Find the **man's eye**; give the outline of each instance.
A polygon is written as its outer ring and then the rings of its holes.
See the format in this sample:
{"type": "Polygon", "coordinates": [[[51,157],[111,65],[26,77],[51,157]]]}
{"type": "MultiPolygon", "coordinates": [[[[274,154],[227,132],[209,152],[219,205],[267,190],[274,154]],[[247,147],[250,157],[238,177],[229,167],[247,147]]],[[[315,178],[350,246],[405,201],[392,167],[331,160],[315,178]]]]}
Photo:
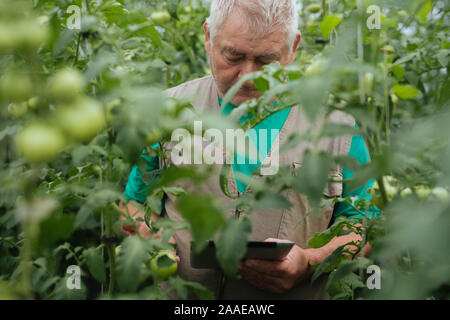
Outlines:
{"type": "Polygon", "coordinates": [[[236,58],[234,58],[226,57],[226,60],[231,63],[236,63],[240,61],[241,59],[240,57],[236,58]]]}
{"type": "Polygon", "coordinates": [[[272,63],[274,60],[272,59],[268,59],[264,60],[263,58],[263,60],[259,60],[258,63],[264,65],[272,63]]]}

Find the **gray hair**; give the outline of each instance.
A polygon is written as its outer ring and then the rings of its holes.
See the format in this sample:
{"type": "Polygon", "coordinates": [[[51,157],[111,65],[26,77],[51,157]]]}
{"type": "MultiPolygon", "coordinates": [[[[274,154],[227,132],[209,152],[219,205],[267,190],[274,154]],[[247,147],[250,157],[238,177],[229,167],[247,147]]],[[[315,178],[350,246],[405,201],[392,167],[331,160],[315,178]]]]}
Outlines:
{"type": "Polygon", "coordinates": [[[228,18],[234,9],[238,10],[239,14],[243,14],[247,22],[248,29],[243,31],[251,31],[254,39],[259,39],[272,32],[280,29],[286,33],[289,46],[292,47],[296,37],[299,33],[298,26],[298,14],[296,0],[213,0],[210,9],[210,16],[207,20],[208,28],[210,35],[211,43],[217,31],[228,18]]]}

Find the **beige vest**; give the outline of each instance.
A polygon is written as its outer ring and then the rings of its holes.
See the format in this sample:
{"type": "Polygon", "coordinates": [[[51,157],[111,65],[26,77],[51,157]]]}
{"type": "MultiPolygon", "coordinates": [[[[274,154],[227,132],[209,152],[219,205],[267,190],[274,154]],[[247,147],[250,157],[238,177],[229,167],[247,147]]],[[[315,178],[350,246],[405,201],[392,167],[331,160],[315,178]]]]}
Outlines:
{"type": "MultiPolygon", "coordinates": [[[[284,194],[293,205],[290,209],[252,212],[249,217],[252,222],[252,232],[249,240],[263,240],[270,237],[291,240],[303,248],[307,248],[306,242],[316,233],[325,230],[328,226],[332,216],[334,204],[328,208],[322,209],[321,215],[308,215],[302,223],[298,223],[311,208],[307,198],[290,190],[284,194]]],[[[224,294],[224,299],[324,299],[328,297],[325,288],[327,277],[322,275],[311,287],[309,281],[295,287],[284,294],[274,294],[260,290],[251,285],[244,280],[227,279],[224,294]]],[[[199,111],[209,109],[219,110],[219,106],[216,86],[212,76],[208,76],[179,85],[167,90],[166,94],[171,97],[189,99],[195,108],[199,111]]],[[[178,246],[177,252],[181,259],[179,267],[179,275],[186,280],[199,282],[215,292],[217,296],[220,274],[219,270],[199,269],[193,269],[190,265],[190,245],[191,237],[187,229],[176,232],[175,238],[178,246]]],[[[223,208],[231,201],[220,189],[219,178],[220,164],[216,171],[199,189],[191,184],[182,181],[176,182],[174,186],[181,187],[188,191],[196,191],[202,194],[211,194],[221,201],[223,208]]],[[[301,108],[295,107],[290,112],[282,129],[277,138],[280,147],[292,133],[303,133],[309,126],[306,119],[301,112],[301,108]]],[[[319,148],[333,155],[348,154],[351,142],[351,136],[332,138],[324,138],[320,141],[319,148]]],[[[305,143],[301,143],[296,147],[280,155],[279,162],[280,166],[288,165],[293,168],[301,165],[303,151],[309,146],[305,143]]],[[[181,222],[182,218],[175,208],[176,197],[168,195],[165,206],[169,219],[181,222]]],[[[354,119],[341,112],[334,112],[329,116],[328,121],[354,126],[354,119]]],[[[342,183],[330,183],[324,191],[324,198],[332,198],[342,194],[342,183]]],[[[233,195],[237,195],[237,188],[233,173],[231,169],[228,188],[233,195]]],[[[336,180],[342,180],[342,168],[338,165],[328,174],[336,180]]],[[[227,218],[235,213],[233,209],[226,212],[227,218]]],[[[251,188],[247,188],[246,192],[252,192],[251,188]]]]}

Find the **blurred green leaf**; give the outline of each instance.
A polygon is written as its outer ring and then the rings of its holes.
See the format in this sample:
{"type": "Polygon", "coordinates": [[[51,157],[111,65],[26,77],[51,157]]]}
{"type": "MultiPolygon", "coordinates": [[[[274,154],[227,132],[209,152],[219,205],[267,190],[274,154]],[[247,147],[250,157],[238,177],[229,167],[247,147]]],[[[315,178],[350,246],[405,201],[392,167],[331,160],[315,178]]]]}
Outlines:
{"type": "Polygon", "coordinates": [[[83,252],[83,256],[86,260],[86,263],[89,269],[89,270],[96,280],[102,283],[106,283],[106,276],[105,267],[102,256],[101,251],[101,249],[95,248],[88,248],[90,249],[85,249],[83,252]]]}
{"type": "Polygon", "coordinates": [[[418,90],[414,87],[410,85],[395,85],[393,88],[394,93],[400,98],[403,99],[411,99],[415,97],[419,94],[419,90],[418,90]]]}
{"type": "Polygon", "coordinates": [[[228,225],[223,229],[216,243],[216,252],[217,258],[225,274],[230,277],[236,277],[236,274],[238,263],[243,257],[247,249],[247,245],[248,237],[251,231],[251,222],[246,216],[238,219],[232,218],[228,221],[228,225]]]}
{"type": "Polygon", "coordinates": [[[148,253],[145,243],[138,237],[127,237],[122,243],[120,253],[117,259],[117,266],[116,271],[117,279],[117,283],[121,292],[135,292],[138,286],[140,270],[142,265],[148,257],[148,253]]]}
{"type": "Polygon", "coordinates": [[[220,228],[226,225],[226,221],[223,216],[222,211],[219,205],[214,198],[208,195],[186,194],[179,198],[176,204],[177,209],[181,212],[182,215],[190,225],[194,241],[195,239],[194,249],[196,252],[200,252],[206,244],[206,241],[212,238],[215,232],[220,228]]]}
{"type": "Polygon", "coordinates": [[[339,25],[342,19],[340,17],[332,15],[327,15],[320,24],[320,30],[322,31],[322,35],[324,39],[328,38],[329,34],[339,25]]]}

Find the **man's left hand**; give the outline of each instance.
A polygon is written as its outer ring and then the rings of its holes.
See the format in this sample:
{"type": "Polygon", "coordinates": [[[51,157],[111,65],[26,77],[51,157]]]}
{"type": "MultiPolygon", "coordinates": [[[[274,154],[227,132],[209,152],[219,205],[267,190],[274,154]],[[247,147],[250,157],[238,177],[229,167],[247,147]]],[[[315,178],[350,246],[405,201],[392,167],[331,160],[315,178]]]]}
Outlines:
{"type": "MultiPolygon", "coordinates": [[[[296,245],[294,245],[286,257],[278,261],[269,260],[251,259],[242,260],[239,264],[238,273],[242,275],[243,278],[253,285],[261,289],[280,294],[285,292],[310,276],[311,271],[308,263],[309,261],[308,251],[305,250],[296,245]]],[[[279,242],[283,242],[284,240],[269,238],[264,241],[279,242]]]]}

